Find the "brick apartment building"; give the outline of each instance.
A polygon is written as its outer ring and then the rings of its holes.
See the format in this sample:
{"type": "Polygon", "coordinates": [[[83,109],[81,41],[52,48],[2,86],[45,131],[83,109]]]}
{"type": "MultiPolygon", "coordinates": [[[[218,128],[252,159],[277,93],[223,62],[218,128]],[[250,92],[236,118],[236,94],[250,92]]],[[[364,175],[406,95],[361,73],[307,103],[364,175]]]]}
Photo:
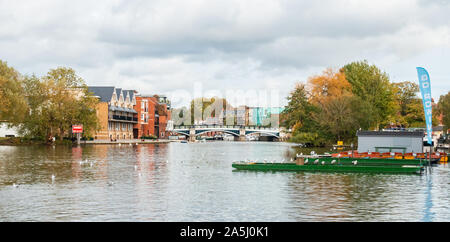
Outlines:
{"type": "Polygon", "coordinates": [[[170,103],[165,96],[161,96],[155,95],[151,96],[141,95],[136,95],[136,104],[135,109],[137,112],[138,119],[138,123],[134,125],[134,130],[133,130],[135,138],[140,138],[144,136],[148,136],[153,135],[159,138],[165,138],[168,136],[166,130],[168,121],[171,119],[170,103]]]}
{"type": "Polygon", "coordinates": [[[88,86],[88,90],[100,100],[97,106],[97,115],[100,124],[100,128],[95,134],[95,139],[108,140],[122,140],[137,139],[146,136],[152,135],[161,138],[167,137],[166,127],[168,122],[171,118],[170,103],[166,97],[161,97],[156,95],[150,96],[141,96],[134,90],[124,90],[111,86],[88,86]]]}

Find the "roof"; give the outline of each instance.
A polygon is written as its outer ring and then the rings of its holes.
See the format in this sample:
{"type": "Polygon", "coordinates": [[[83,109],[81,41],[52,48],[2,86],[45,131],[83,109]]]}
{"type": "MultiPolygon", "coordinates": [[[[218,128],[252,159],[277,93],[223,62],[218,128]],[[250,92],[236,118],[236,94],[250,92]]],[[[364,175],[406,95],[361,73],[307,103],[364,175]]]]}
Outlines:
{"type": "Polygon", "coordinates": [[[122,88],[116,88],[116,96],[118,101],[120,99],[120,95],[122,91],[122,88]]]}
{"type": "Polygon", "coordinates": [[[436,126],[431,129],[434,131],[444,131],[445,129],[446,128],[442,125],[438,126],[436,126]]]}
{"type": "Polygon", "coordinates": [[[101,102],[110,102],[114,91],[114,87],[112,86],[88,86],[89,93],[90,92],[94,94],[94,95],[99,97],[101,102]]]}
{"type": "Polygon", "coordinates": [[[422,131],[358,131],[357,134],[358,137],[363,136],[376,136],[395,137],[420,137],[420,138],[424,137],[424,132],[422,131]]]}
{"type": "Polygon", "coordinates": [[[128,93],[124,95],[124,99],[125,98],[129,95],[130,95],[130,101],[134,100],[133,99],[135,90],[124,90],[122,91],[128,93]]]}

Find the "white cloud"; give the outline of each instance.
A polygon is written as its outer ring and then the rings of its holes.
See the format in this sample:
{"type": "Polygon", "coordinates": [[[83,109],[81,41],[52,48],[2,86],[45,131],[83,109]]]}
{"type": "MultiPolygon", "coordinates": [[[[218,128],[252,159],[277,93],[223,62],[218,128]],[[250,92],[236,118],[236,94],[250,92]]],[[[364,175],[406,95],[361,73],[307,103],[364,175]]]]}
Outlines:
{"type": "Polygon", "coordinates": [[[94,85],[113,85],[137,89],[144,93],[166,93],[181,89],[191,91],[195,82],[202,82],[204,89],[219,89],[225,91],[231,89],[280,89],[281,96],[286,95],[297,81],[305,81],[308,76],[320,73],[326,67],[337,68],[351,61],[366,59],[387,71],[395,81],[415,80],[415,66],[426,65],[432,70],[434,86],[440,88],[432,93],[435,98],[448,91],[449,69],[440,63],[448,62],[448,56],[441,54],[450,52],[450,22],[448,1],[397,0],[391,1],[335,1],[329,0],[307,1],[285,0],[250,1],[234,0],[211,1],[205,0],[179,1],[175,0],[137,1],[15,1],[0,0],[0,58],[24,73],[44,74],[48,69],[60,66],[74,67],[88,83],[94,85]]]}

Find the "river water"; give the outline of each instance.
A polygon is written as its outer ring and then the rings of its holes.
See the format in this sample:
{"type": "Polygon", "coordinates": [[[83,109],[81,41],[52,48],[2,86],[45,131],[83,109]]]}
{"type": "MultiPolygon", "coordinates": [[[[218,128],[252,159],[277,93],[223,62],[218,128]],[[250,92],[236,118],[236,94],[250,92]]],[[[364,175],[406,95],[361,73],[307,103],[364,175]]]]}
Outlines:
{"type": "Polygon", "coordinates": [[[239,160],[289,160],[297,153],[310,151],[293,148],[292,144],[272,142],[208,142],[186,144],[180,143],[133,145],[87,145],[79,147],[63,146],[0,146],[0,221],[450,221],[450,168],[443,164],[424,175],[402,175],[333,173],[232,171],[231,162],[239,160]]]}

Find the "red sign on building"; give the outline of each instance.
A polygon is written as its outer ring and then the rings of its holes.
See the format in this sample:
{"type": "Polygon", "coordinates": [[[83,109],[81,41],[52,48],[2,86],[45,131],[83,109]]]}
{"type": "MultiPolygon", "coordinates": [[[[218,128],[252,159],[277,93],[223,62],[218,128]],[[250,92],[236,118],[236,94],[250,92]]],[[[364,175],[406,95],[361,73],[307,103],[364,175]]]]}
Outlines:
{"type": "Polygon", "coordinates": [[[83,131],[83,125],[72,125],[72,133],[82,133],[83,131]]]}

